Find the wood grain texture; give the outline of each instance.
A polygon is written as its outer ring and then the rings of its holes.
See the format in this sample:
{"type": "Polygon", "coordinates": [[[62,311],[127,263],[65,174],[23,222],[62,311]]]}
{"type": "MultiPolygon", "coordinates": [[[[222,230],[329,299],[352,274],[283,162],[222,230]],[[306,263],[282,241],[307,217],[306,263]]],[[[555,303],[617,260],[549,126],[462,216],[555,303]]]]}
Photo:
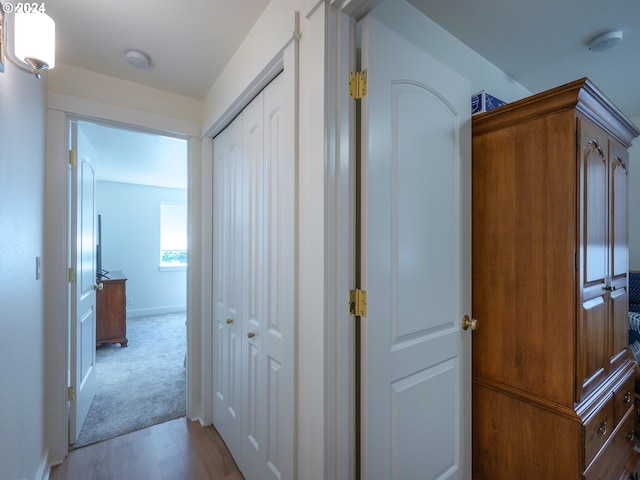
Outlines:
{"type": "Polygon", "coordinates": [[[518,478],[563,479],[597,479],[618,480],[626,471],[634,444],[627,439],[633,407],[627,392],[633,384],[635,361],[626,353],[627,317],[627,147],[639,132],[588,80],[584,79],[473,117],[472,203],[473,221],[472,257],[473,315],[482,327],[473,333],[473,475],[476,480],[504,480],[518,478]]]}
{"type": "Polygon", "coordinates": [[[103,284],[103,290],[96,290],[96,346],[100,346],[104,343],[120,343],[122,347],[127,347],[128,343],[126,336],[126,282],[127,278],[121,272],[118,271],[109,273],[109,279],[103,278],[96,281],[103,284]]]}
{"type": "Polygon", "coordinates": [[[51,480],[110,480],[143,479],[166,480],[172,479],[193,480],[243,480],[243,477],[221,438],[213,427],[202,427],[199,423],[180,418],[99,443],[71,451],[63,463],[53,468],[50,476],[51,480]]]}

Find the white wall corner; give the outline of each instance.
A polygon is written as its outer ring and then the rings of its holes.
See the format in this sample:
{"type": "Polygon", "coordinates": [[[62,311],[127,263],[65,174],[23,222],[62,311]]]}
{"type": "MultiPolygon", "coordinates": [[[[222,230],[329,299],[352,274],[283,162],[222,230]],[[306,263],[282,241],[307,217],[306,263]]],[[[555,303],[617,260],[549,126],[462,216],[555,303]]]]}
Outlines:
{"type": "Polygon", "coordinates": [[[264,82],[277,59],[281,56],[281,51],[294,37],[299,0],[271,0],[258,20],[208,93],[204,101],[203,126],[203,135],[210,136],[221,130],[233,117],[233,112],[239,112],[251,99],[250,92],[255,91],[257,82],[264,82]]]}

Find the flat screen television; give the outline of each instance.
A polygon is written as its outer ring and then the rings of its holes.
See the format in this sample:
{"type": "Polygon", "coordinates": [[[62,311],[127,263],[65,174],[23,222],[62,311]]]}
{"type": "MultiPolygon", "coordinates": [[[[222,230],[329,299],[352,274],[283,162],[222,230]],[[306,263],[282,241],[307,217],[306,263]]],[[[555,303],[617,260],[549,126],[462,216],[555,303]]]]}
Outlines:
{"type": "Polygon", "coordinates": [[[102,223],[101,216],[100,213],[97,217],[97,234],[96,257],[96,277],[98,281],[103,278],[107,278],[108,271],[103,270],[102,263],[102,223]]]}

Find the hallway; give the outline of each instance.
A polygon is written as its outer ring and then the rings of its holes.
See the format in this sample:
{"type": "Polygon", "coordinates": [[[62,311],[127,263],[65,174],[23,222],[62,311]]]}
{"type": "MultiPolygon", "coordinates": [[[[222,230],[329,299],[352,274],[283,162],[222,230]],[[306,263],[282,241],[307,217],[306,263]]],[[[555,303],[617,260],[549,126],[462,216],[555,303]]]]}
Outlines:
{"type": "Polygon", "coordinates": [[[180,418],[124,435],[99,443],[71,451],[62,465],[54,467],[51,472],[50,480],[125,480],[129,479],[178,480],[244,480],[224,443],[213,427],[201,427],[199,423],[180,418]]]}

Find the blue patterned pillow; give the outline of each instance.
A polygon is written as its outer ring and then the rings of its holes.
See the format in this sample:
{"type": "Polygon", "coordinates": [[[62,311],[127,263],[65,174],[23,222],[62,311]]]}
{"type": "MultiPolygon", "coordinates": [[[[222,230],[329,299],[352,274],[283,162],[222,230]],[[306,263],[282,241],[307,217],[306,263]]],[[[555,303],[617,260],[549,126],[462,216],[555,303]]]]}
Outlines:
{"type": "Polygon", "coordinates": [[[635,271],[629,273],[629,311],[640,311],[638,308],[640,308],[640,272],[635,271]]]}

